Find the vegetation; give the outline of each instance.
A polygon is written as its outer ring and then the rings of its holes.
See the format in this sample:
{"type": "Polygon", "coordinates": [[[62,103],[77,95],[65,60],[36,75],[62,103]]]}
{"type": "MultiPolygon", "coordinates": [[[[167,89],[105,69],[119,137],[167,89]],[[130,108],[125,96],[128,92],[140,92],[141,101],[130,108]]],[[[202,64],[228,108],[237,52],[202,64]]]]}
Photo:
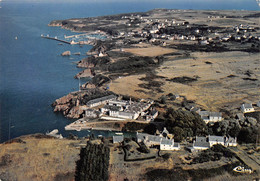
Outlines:
{"type": "Polygon", "coordinates": [[[184,138],[196,136],[207,135],[208,133],[208,129],[205,123],[197,113],[193,112],[186,111],[180,110],[174,110],[170,108],[171,109],[168,109],[165,115],[165,124],[167,129],[170,133],[174,134],[174,139],[177,141],[182,141],[184,138]]]}
{"type": "Polygon", "coordinates": [[[80,160],[77,161],[76,165],[75,180],[78,181],[97,181],[95,180],[103,181],[108,180],[109,174],[108,175],[109,160],[109,156],[110,152],[109,148],[105,146],[102,144],[93,144],[89,142],[86,147],[81,149],[80,154],[80,160]]]}
{"type": "Polygon", "coordinates": [[[215,168],[207,169],[201,169],[183,170],[183,169],[179,167],[175,167],[174,169],[159,169],[149,170],[146,174],[146,176],[147,180],[154,181],[161,180],[180,181],[192,180],[196,181],[199,180],[208,179],[215,176],[220,175],[227,172],[232,172],[232,169],[240,163],[230,163],[223,166],[215,168]]]}
{"type": "Polygon", "coordinates": [[[229,158],[233,158],[231,157],[235,156],[233,152],[232,152],[227,148],[223,146],[218,144],[219,145],[215,145],[209,149],[202,151],[198,156],[194,158],[192,162],[193,164],[206,162],[211,161],[215,161],[220,160],[223,156],[229,158]]]}

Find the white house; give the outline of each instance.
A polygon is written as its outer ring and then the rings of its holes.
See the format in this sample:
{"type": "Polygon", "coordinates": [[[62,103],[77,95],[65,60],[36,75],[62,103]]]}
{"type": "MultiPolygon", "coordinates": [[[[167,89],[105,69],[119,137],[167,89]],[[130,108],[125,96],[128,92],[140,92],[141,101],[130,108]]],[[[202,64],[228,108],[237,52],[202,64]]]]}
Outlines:
{"type": "Polygon", "coordinates": [[[199,110],[199,114],[203,120],[204,120],[206,124],[210,122],[217,122],[222,120],[222,113],[218,112],[201,111],[200,111],[199,110]]]}
{"type": "Polygon", "coordinates": [[[244,103],[246,104],[242,104],[241,109],[243,113],[254,112],[255,111],[252,105],[252,103],[244,103]]]}
{"type": "Polygon", "coordinates": [[[162,137],[157,136],[144,133],[138,133],[138,131],[136,136],[137,138],[137,142],[145,142],[143,143],[147,146],[153,146],[157,145],[159,146],[161,142],[162,138],[162,137]]]}
{"type": "Polygon", "coordinates": [[[222,113],[218,112],[210,112],[209,117],[209,121],[212,122],[217,122],[222,120],[222,113]]]}
{"type": "Polygon", "coordinates": [[[220,144],[224,146],[225,145],[224,141],[224,137],[222,136],[213,136],[209,135],[208,137],[208,141],[210,145],[210,147],[216,144],[220,144]]]}
{"type": "Polygon", "coordinates": [[[122,135],[116,135],[118,136],[113,136],[113,143],[120,143],[124,140],[124,136],[122,135]]]}
{"type": "Polygon", "coordinates": [[[237,138],[229,137],[225,137],[225,146],[227,147],[232,146],[233,147],[237,146],[237,138]]]}
{"type": "Polygon", "coordinates": [[[179,143],[175,143],[173,139],[169,139],[163,138],[160,143],[160,150],[180,150],[180,145],[179,143]]]}
{"type": "Polygon", "coordinates": [[[198,150],[205,150],[210,148],[210,145],[208,141],[207,143],[207,138],[205,137],[197,137],[196,135],[196,139],[193,143],[193,147],[191,148],[198,150]]]}

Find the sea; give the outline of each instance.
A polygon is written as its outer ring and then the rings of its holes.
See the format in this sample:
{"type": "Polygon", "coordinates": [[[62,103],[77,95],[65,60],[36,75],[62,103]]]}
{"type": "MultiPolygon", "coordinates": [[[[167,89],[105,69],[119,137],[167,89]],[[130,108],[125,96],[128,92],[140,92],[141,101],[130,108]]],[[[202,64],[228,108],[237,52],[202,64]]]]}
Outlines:
{"type": "Polygon", "coordinates": [[[140,1],[121,0],[107,1],[98,0],[89,2],[77,0],[57,1],[54,2],[49,0],[42,1],[24,0],[4,0],[0,2],[0,143],[22,135],[37,133],[45,133],[54,129],[58,129],[63,136],[67,136],[71,133],[83,137],[92,134],[96,135],[111,136],[114,132],[102,131],[65,131],[64,127],[73,121],[64,117],[61,113],[54,113],[51,104],[58,98],[62,97],[70,92],[78,90],[78,81],[73,77],[82,70],[76,67],[76,62],[87,56],[86,53],[92,47],[88,45],[81,46],[77,45],[60,44],[56,41],[41,38],[41,34],[62,37],[65,35],[71,35],[76,33],[56,27],[49,27],[48,25],[52,20],[73,18],[88,17],[133,12],[142,12],[157,8],[185,9],[244,10],[254,10],[259,11],[259,7],[255,0],[220,0],[216,1],[210,0],[174,0],[170,1],[166,0],[140,1]],[[73,55],[69,57],[62,57],[61,53],[68,50],[75,52],[80,52],[81,56],[73,55]]]}

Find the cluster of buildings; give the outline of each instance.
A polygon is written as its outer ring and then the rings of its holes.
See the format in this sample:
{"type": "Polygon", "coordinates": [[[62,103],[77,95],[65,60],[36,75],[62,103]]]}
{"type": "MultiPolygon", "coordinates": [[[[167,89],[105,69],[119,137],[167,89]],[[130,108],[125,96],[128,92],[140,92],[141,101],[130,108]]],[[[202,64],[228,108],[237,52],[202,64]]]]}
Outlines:
{"type": "MultiPolygon", "coordinates": [[[[187,106],[186,109],[189,109],[187,110],[192,111],[198,113],[205,122],[206,124],[211,123],[213,123],[218,122],[223,120],[222,114],[223,113],[219,112],[201,111],[201,109],[197,107],[193,106],[187,106]]],[[[260,101],[258,101],[255,105],[254,107],[252,103],[246,103],[242,104],[240,108],[243,113],[246,113],[255,112],[256,109],[259,109],[260,111],[260,101]]]]}
{"type": "MultiPolygon", "coordinates": [[[[121,19],[128,20],[124,23],[129,27],[139,27],[139,28],[131,30],[127,32],[122,31],[117,33],[119,35],[113,38],[123,38],[132,37],[149,38],[150,43],[159,42],[163,41],[163,45],[165,45],[165,40],[180,40],[199,41],[199,45],[207,45],[211,42],[225,42],[231,40],[239,41],[244,40],[260,40],[260,36],[253,32],[255,31],[255,28],[251,26],[241,24],[233,27],[234,32],[231,35],[232,28],[226,31],[226,33],[222,31],[218,32],[209,28],[193,26],[186,21],[178,21],[178,22],[174,19],[156,19],[144,17],[140,15],[133,15],[129,16],[122,16],[121,19]],[[142,23],[142,29],[140,25],[140,24],[142,23]]],[[[208,18],[214,19],[215,18],[226,18],[226,16],[209,16],[208,18]]]]}
{"type": "Polygon", "coordinates": [[[158,115],[158,111],[154,109],[151,108],[151,106],[154,102],[151,100],[142,100],[139,102],[132,101],[131,99],[127,101],[125,100],[119,100],[117,96],[113,95],[108,95],[110,96],[105,96],[100,98],[94,99],[86,103],[88,108],[85,111],[85,117],[90,118],[97,118],[103,115],[109,116],[113,118],[117,118],[128,119],[136,120],[139,116],[142,116],[148,122],[149,122],[155,119],[158,115]]]}
{"type": "MultiPolygon", "coordinates": [[[[152,135],[144,133],[136,133],[136,139],[137,143],[143,143],[148,147],[154,147],[156,146],[160,148],[160,150],[176,151],[181,149],[180,144],[180,143],[174,141],[171,134],[170,135],[166,128],[165,127],[161,134],[156,135],[152,135]]],[[[237,146],[237,139],[232,137],[220,136],[216,136],[210,135],[206,137],[198,137],[197,135],[191,147],[185,147],[192,152],[195,151],[200,150],[204,150],[208,149],[214,145],[219,144],[220,144],[226,147],[233,147],[237,146]]],[[[120,143],[124,140],[124,136],[122,135],[115,135],[117,136],[113,136],[113,143],[120,143]]]]}
{"type": "Polygon", "coordinates": [[[219,144],[220,144],[226,147],[235,146],[237,146],[237,139],[232,137],[216,136],[209,135],[208,137],[196,137],[196,138],[193,143],[192,147],[188,147],[188,149],[192,151],[197,150],[204,150],[208,149],[214,145],[219,144]]]}
{"type": "MultiPolygon", "coordinates": [[[[164,130],[158,135],[152,135],[144,133],[136,133],[136,139],[137,143],[143,143],[148,147],[154,147],[156,146],[160,148],[160,150],[180,150],[180,144],[174,141],[175,140],[169,137],[172,137],[171,133],[170,135],[169,133],[165,127],[164,130]]],[[[124,136],[122,135],[116,135],[118,136],[113,136],[113,143],[119,143],[123,141],[124,140],[124,136]]]]}
{"type": "Polygon", "coordinates": [[[186,106],[186,108],[187,110],[195,112],[199,114],[206,124],[211,123],[213,123],[218,122],[223,120],[222,113],[220,112],[216,112],[204,111],[200,111],[202,110],[198,107],[194,106],[186,106]]]}

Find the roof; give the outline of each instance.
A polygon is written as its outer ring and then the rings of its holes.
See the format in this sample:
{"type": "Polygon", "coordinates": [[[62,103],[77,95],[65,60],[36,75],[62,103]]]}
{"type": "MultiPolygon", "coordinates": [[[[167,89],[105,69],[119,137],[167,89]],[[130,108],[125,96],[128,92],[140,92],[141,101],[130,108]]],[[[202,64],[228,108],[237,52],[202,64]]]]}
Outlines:
{"type": "Polygon", "coordinates": [[[196,136],[196,142],[206,142],[206,137],[202,137],[196,136]]]}
{"type": "Polygon", "coordinates": [[[156,142],[160,142],[162,138],[158,136],[150,135],[148,137],[148,141],[156,142]]]}
{"type": "Polygon", "coordinates": [[[113,100],[109,101],[109,104],[117,104],[124,105],[128,104],[128,101],[120,100],[113,100]]]}
{"type": "Polygon", "coordinates": [[[124,140],[124,136],[123,135],[119,135],[117,136],[113,136],[113,141],[114,143],[118,142],[122,142],[124,140]]]}
{"type": "Polygon", "coordinates": [[[253,108],[252,105],[252,103],[246,103],[241,106],[245,105],[244,106],[245,109],[249,109],[253,108]]]}
{"type": "Polygon", "coordinates": [[[208,138],[210,143],[210,141],[220,142],[224,142],[224,137],[222,136],[210,136],[209,134],[208,138]]]}
{"type": "Polygon", "coordinates": [[[210,117],[222,117],[222,113],[218,112],[210,112],[210,117]]]}
{"type": "Polygon", "coordinates": [[[200,110],[199,115],[203,116],[207,116],[211,113],[208,111],[201,111],[200,110]]]}
{"type": "Polygon", "coordinates": [[[145,140],[146,136],[149,136],[149,134],[142,133],[138,133],[138,131],[136,137],[137,135],[137,139],[145,140]]]}
{"type": "Polygon", "coordinates": [[[161,144],[168,145],[174,145],[174,140],[167,139],[163,138],[161,141],[161,144]]]}
{"type": "Polygon", "coordinates": [[[201,147],[206,148],[210,148],[210,146],[209,142],[195,142],[194,145],[194,147],[201,147]]]}
{"type": "Polygon", "coordinates": [[[87,102],[87,104],[92,104],[104,101],[116,98],[118,97],[114,95],[109,95],[107,96],[106,96],[99,98],[94,99],[87,102]]]}
{"type": "Polygon", "coordinates": [[[118,106],[105,105],[103,108],[106,109],[113,111],[119,111],[121,108],[118,106]]]}

